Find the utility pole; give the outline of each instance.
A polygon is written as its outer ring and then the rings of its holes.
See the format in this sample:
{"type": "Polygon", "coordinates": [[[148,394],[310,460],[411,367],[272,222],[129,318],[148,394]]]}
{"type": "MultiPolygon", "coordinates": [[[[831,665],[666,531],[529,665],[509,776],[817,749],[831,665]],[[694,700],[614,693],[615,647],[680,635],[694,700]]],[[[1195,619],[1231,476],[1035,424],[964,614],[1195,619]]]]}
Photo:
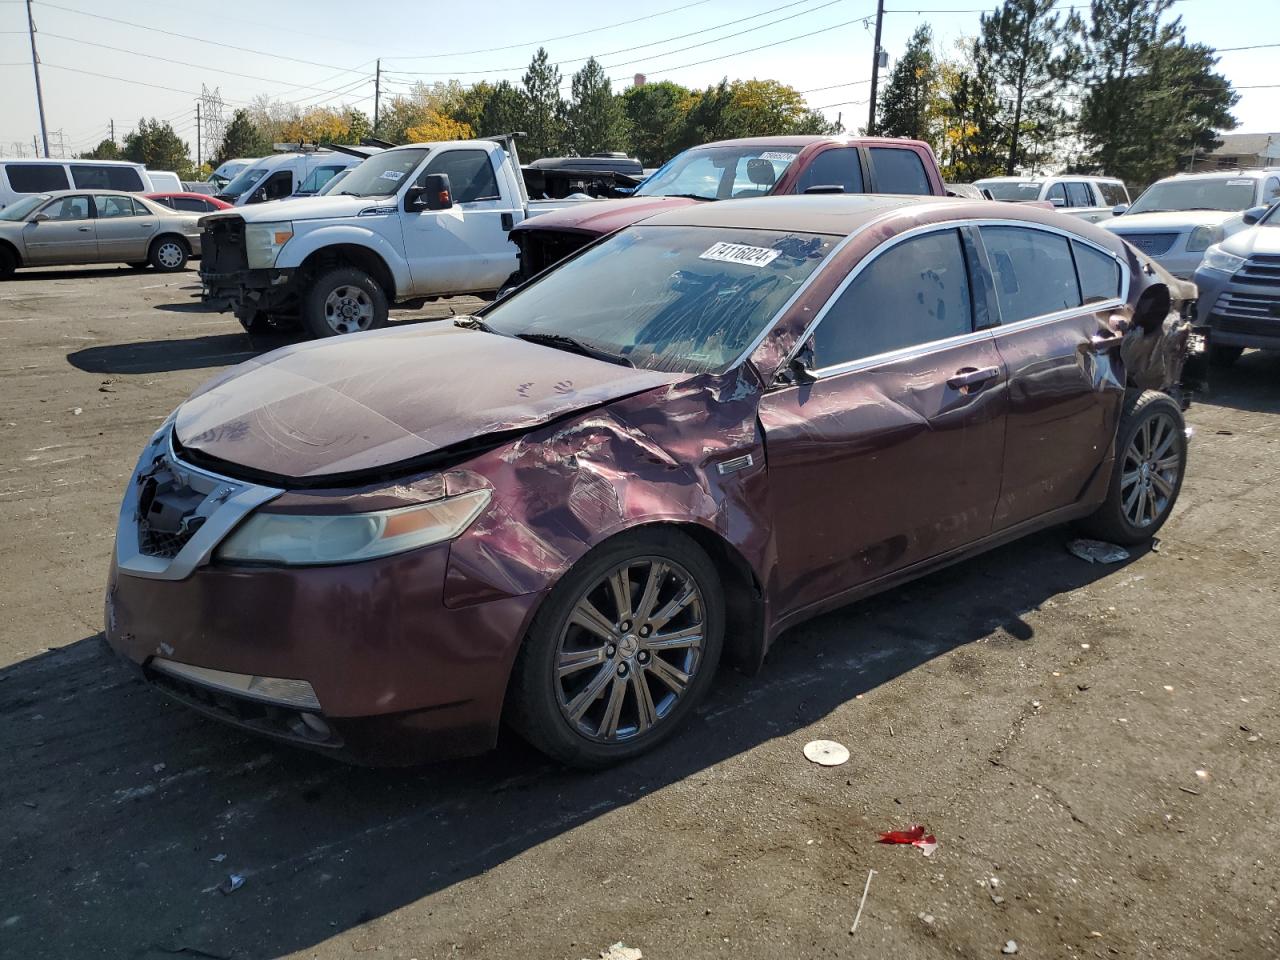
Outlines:
{"type": "Polygon", "coordinates": [[[197,101],[196,109],[197,153],[197,172],[202,166],[202,148],[201,125],[201,102],[197,101]]]}
{"type": "Polygon", "coordinates": [[[34,134],[33,137],[33,156],[37,158],[41,157],[37,138],[34,134]]]}
{"type": "Polygon", "coordinates": [[[379,120],[380,94],[380,76],[381,72],[380,63],[380,57],[377,61],[375,80],[375,100],[373,120],[373,127],[376,134],[379,120]]]}
{"type": "Polygon", "coordinates": [[[34,21],[32,11],[32,0],[26,0],[26,4],[28,16],[29,34],[31,49],[41,135],[43,140],[45,156],[48,157],[49,151],[48,139],[42,93],[41,79],[39,68],[39,59],[36,46],[34,21]]]}
{"type": "Polygon", "coordinates": [[[115,142],[114,120],[113,118],[109,120],[110,132],[111,141],[114,146],[115,142]]]}
{"type": "Polygon", "coordinates": [[[874,38],[872,74],[871,72],[869,117],[866,134],[871,137],[875,134],[878,78],[881,56],[881,39],[884,11],[884,0],[877,0],[876,24],[874,38]]]}

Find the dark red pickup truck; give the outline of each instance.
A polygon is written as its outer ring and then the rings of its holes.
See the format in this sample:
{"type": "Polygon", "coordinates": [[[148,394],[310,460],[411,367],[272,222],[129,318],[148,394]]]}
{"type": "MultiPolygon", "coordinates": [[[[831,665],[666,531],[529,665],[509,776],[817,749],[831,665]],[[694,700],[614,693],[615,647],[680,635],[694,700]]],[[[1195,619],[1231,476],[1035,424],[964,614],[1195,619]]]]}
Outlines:
{"type": "Polygon", "coordinates": [[[539,215],[517,224],[509,236],[519,249],[520,267],[505,286],[517,285],[600,237],[665,210],[711,200],[820,192],[946,195],[947,191],[932,150],[926,143],[915,140],[812,135],[748,138],[715,142],[683,151],[644,181],[631,197],[583,204],[539,215]]]}

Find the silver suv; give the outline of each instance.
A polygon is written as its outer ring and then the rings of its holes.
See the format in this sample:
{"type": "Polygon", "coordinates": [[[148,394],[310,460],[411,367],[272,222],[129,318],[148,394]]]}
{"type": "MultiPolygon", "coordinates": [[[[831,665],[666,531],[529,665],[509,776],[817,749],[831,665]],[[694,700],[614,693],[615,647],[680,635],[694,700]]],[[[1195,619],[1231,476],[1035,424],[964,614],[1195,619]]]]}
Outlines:
{"type": "Polygon", "coordinates": [[[1104,228],[1116,233],[1179,278],[1191,279],[1209,247],[1244,228],[1243,211],[1270,203],[1280,196],[1280,167],[1211,173],[1180,174],[1155,182],[1126,211],[1103,224],[1104,228]]]}

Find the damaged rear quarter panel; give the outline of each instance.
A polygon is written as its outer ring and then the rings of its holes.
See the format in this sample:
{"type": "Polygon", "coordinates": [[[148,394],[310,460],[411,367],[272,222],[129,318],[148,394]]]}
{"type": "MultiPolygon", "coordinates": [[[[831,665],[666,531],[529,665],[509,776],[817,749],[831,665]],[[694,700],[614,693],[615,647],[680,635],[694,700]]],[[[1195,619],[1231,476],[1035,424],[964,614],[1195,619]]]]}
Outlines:
{"type": "Polygon", "coordinates": [[[458,606],[549,589],[588,550],[627,529],[658,522],[694,524],[714,532],[737,550],[758,575],[769,566],[770,533],[760,520],[759,505],[764,503],[764,464],[756,417],[759,386],[751,369],[745,366],[722,376],[700,375],[674,385],[658,388],[537,430],[473,460],[445,478],[450,494],[483,485],[493,487],[493,500],[483,515],[451,547],[445,587],[445,605],[458,606]],[[721,475],[717,465],[749,455],[752,465],[721,475]]]}

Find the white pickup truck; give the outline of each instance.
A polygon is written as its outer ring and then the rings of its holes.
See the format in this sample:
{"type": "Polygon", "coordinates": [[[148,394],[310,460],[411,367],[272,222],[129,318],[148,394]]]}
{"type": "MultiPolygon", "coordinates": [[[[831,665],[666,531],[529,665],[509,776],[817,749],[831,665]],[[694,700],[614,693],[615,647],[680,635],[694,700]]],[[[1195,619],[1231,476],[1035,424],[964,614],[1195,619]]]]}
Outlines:
{"type": "Polygon", "coordinates": [[[407,145],[374,155],[350,171],[332,194],[302,199],[274,201],[203,217],[201,274],[205,300],[231,310],[249,332],[300,323],[311,336],[321,337],[373,329],[386,325],[390,304],[466,294],[491,296],[517,268],[517,249],[507,236],[512,227],[533,214],[591,200],[528,200],[513,139],[503,138],[407,145]]]}

